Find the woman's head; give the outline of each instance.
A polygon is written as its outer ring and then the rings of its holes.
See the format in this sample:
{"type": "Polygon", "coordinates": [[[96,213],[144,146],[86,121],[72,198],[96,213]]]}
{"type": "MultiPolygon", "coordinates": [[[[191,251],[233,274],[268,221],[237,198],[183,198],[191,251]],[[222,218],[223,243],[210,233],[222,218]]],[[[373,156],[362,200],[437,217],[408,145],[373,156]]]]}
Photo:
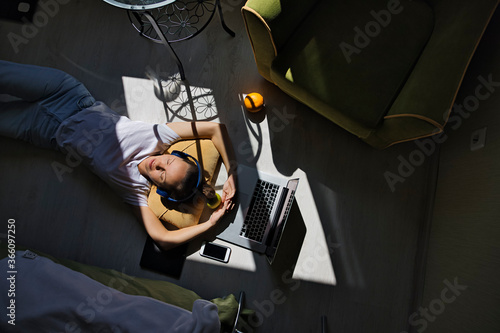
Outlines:
{"type": "MultiPolygon", "coordinates": [[[[158,187],[167,191],[171,198],[178,200],[188,197],[196,191],[199,177],[198,165],[188,158],[184,158],[175,154],[164,154],[166,155],[151,156],[142,161],[139,165],[139,170],[143,176],[147,178],[158,187]]],[[[215,195],[215,191],[207,184],[203,182],[198,188],[209,199],[215,195]]]]}

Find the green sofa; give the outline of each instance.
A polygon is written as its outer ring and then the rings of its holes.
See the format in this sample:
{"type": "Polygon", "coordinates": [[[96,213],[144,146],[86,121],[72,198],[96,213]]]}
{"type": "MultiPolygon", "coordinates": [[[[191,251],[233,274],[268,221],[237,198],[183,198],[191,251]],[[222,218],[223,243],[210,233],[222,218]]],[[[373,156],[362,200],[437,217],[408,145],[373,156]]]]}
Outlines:
{"type": "Polygon", "coordinates": [[[241,9],[259,73],[266,79],[288,94],[374,147],[382,149],[396,143],[433,135],[443,131],[468,64],[497,5],[498,0],[438,0],[418,1],[398,0],[350,1],[328,0],[249,0],[241,9]]]}

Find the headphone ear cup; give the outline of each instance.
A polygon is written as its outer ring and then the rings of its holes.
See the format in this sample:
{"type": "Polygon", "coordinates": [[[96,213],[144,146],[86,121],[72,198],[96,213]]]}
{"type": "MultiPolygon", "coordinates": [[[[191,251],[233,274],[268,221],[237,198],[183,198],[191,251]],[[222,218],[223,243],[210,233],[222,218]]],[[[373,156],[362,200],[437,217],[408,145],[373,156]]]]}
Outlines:
{"type": "Polygon", "coordinates": [[[169,197],[169,196],[168,192],[162,189],[158,188],[157,188],[156,192],[161,196],[168,199],[169,197]]]}

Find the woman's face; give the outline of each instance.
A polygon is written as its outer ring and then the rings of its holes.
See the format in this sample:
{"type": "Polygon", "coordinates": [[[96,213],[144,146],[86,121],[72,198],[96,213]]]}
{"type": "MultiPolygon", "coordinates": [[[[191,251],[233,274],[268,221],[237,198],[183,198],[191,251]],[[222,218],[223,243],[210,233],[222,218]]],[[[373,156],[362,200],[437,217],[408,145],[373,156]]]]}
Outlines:
{"type": "Polygon", "coordinates": [[[177,156],[167,154],[165,155],[151,156],[142,161],[139,165],[139,170],[142,175],[148,178],[156,185],[161,188],[166,188],[177,184],[185,178],[189,165],[181,158],[177,156]]]}

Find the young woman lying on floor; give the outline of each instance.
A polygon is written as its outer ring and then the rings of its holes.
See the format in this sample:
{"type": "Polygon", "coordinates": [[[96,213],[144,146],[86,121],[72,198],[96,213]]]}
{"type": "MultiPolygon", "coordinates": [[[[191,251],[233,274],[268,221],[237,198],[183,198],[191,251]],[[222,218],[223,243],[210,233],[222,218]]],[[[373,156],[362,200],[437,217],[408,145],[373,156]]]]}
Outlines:
{"type": "Polygon", "coordinates": [[[0,94],[6,94],[18,98],[8,102],[0,102],[0,135],[23,140],[40,147],[54,149],[66,154],[75,152],[89,168],[110,185],[134,211],[153,240],[165,249],[171,248],[190,240],[211,228],[234,206],[232,201],[236,191],[234,168],[233,150],[225,126],[217,123],[205,122],[155,124],[133,121],[116,113],[103,103],[96,101],[82,83],[64,72],[50,68],[0,61],[0,94]],[[213,190],[200,183],[200,174],[196,161],[182,154],[163,154],[177,140],[197,138],[211,139],[221,156],[229,176],[223,187],[222,203],[204,223],[176,230],[167,230],[148,206],[148,194],[153,183],[172,199],[180,201],[192,198],[197,191],[202,191],[209,197],[213,195],[213,190]]]}

